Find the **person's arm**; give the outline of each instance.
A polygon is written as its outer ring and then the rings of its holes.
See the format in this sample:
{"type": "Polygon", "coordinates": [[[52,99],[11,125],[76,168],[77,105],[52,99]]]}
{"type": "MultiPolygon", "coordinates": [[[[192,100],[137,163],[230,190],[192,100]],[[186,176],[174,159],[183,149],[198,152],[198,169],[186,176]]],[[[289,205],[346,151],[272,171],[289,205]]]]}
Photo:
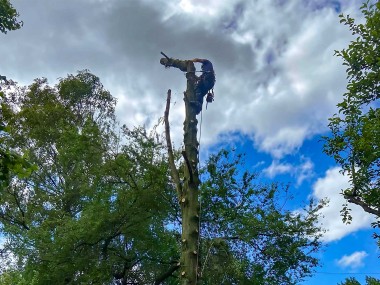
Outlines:
{"type": "Polygon", "coordinates": [[[209,60],[205,59],[203,59],[195,58],[190,61],[194,62],[203,63],[209,60]]]}

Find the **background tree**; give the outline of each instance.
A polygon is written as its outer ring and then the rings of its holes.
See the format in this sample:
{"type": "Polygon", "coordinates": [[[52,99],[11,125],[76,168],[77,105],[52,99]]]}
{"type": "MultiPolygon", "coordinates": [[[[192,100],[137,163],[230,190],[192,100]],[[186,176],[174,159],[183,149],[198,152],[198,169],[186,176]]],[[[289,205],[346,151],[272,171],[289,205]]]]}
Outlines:
{"type": "MultiPolygon", "coordinates": [[[[341,51],[335,51],[335,54],[343,59],[343,65],[347,66],[347,76],[348,80],[347,91],[343,96],[343,101],[338,104],[339,113],[330,118],[329,126],[331,131],[331,136],[325,138],[324,152],[333,157],[342,168],[342,172],[349,176],[351,187],[343,190],[343,194],[347,201],[361,206],[363,210],[380,218],[380,182],[379,178],[380,170],[380,113],[379,109],[380,87],[380,63],[379,59],[380,29],[380,2],[371,5],[369,0],[360,7],[365,19],[365,24],[356,24],[354,19],[349,16],[340,15],[341,23],[349,27],[356,39],[349,44],[348,48],[341,51]]],[[[342,209],[344,221],[349,222],[351,219],[347,205],[342,209]]]]}
{"type": "Polygon", "coordinates": [[[323,204],[316,206],[312,203],[298,213],[285,210],[286,203],[291,197],[286,186],[282,186],[276,183],[267,185],[259,182],[258,175],[244,170],[244,155],[223,150],[209,158],[204,168],[202,168],[201,200],[202,280],[202,284],[296,284],[306,276],[311,274],[318,261],[313,254],[317,252],[321,246],[319,239],[321,232],[316,225],[319,209],[323,204]]]}
{"type": "Polygon", "coordinates": [[[38,274],[38,284],[106,283],[133,280],[140,284],[148,284],[168,265],[158,260],[165,260],[166,248],[156,252],[162,238],[175,247],[177,243],[164,227],[165,218],[170,214],[165,189],[170,189],[166,175],[166,165],[163,161],[160,144],[142,129],[130,130],[122,127],[120,137],[115,132],[114,108],[115,100],[103,87],[97,77],[86,71],[61,79],[55,88],[48,86],[45,79],[39,79],[27,88],[18,89],[7,97],[8,108],[4,110],[4,118],[10,133],[3,142],[14,152],[27,151],[28,160],[38,167],[27,178],[11,174],[11,183],[2,190],[0,204],[0,217],[6,241],[3,254],[10,253],[17,257],[18,265],[24,272],[24,277],[30,281],[38,274]]]}
{"type": "Polygon", "coordinates": [[[9,0],[0,0],[0,32],[6,34],[8,31],[20,29],[22,27],[23,23],[23,22],[18,20],[19,14],[16,10],[12,5],[9,0]]]}
{"type": "Polygon", "coordinates": [[[1,90],[3,88],[8,88],[14,83],[10,81],[6,81],[1,83],[0,82],[0,189],[7,186],[10,182],[10,174],[11,172],[21,177],[24,177],[30,174],[35,167],[27,161],[27,155],[21,155],[9,149],[4,143],[5,138],[9,136],[8,128],[4,122],[3,114],[5,110],[9,108],[3,100],[4,94],[1,90]]]}
{"type": "MultiPolygon", "coordinates": [[[[10,169],[21,172],[20,174],[24,174],[25,171],[28,167],[25,159],[18,156],[14,153],[9,152],[2,143],[2,138],[6,133],[6,127],[3,123],[2,116],[2,110],[5,106],[2,98],[4,96],[0,86],[0,189],[3,185],[8,183],[8,174],[10,169]]],[[[22,21],[18,21],[17,17],[19,16],[18,12],[13,7],[9,0],[0,0],[0,32],[5,34],[9,31],[18,29],[22,27],[23,23],[22,21]]],[[[3,89],[9,83],[5,76],[0,75],[0,83],[6,83],[2,85],[3,89]]]]}
{"type": "MultiPolygon", "coordinates": [[[[360,285],[360,284],[355,278],[351,277],[350,278],[346,278],[346,280],[345,281],[338,284],[339,285],[360,285]]],[[[372,277],[368,277],[367,275],[366,280],[366,285],[380,285],[380,280],[376,279],[372,277]]]]}
{"type": "MultiPolygon", "coordinates": [[[[5,92],[3,118],[9,132],[3,139],[4,147],[21,156],[25,156],[34,167],[27,175],[18,175],[13,169],[9,173],[9,183],[0,190],[0,230],[6,241],[0,252],[4,268],[0,280],[13,284],[179,284],[179,263],[181,251],[181,216],[175,184],[171,181],[167,155],[161,137],[142,128],[128,129],[117,125],[114,112],[116,102],[97,77],[87,71],[62,78],[56,86],[49,86],[46,79],[38,79],[28,87],[22,88],[15,85],[5,92]]],[[[203,253],[200,257],[200,279],[203,284],[294,284],[311,274],[318,261],[314,255],[321,245],[319,241],[320,232],[316,225],[318,206],[312,204],[297,212],[285,210],[287,188],[276,184],[261,184],[256,174],[245,171],[243,157],[226,150],[210,157],[201,171],[201,220],[199,252],[203,253]]],[[[181,151],[173,150],[175,163],[180,166],[181,151]]],[[[179,176],[183,175],[184,167],[179,167],[179,176]]]]}

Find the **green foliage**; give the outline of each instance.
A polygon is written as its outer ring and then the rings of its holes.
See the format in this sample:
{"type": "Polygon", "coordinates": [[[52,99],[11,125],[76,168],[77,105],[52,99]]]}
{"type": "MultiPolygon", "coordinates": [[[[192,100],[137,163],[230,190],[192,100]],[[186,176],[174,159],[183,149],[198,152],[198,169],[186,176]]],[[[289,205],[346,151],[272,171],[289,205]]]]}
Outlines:
{"type": "MultiPolygon", "coordinates": [[[[345,281],[338,284],[339,285],[360,285],[360,284],[355,278],[351,277],[350,278],[346,278],[346,280],[345,281]]],[[[366,285],[380,285],[380,280],[372,277],[367,276],[366,279],[366,285]]]]}
{"type": "Polygon", "coordinates": [[[25,156],[21,156],[10,151],[6,149],[2,149],[0,146],[0,186],[3,187],[9,184],[10,180],[10,174],[11,172],[15,174],[20,178],[24,178],[30,175],[33,170],[36,170],[36,167],[31,165],[27,162],[27,158],[25,156]]]}
{"type": "MultiPolygon", "coordinates": [[[[5,137],[9,136],[7,127],[3,121],[3,116],[1,116],[0,127],[0,189],[7,186],[10,182],[10,173],[14,174],[21,178],[27,177],[32,171],[36,169],[36,167],[28,162],[27,157],[27,153],[20,155],[6,147],[4,143],[5,137]]],[[[4,93],[0,91],[0,111],[2,115],[8,111],[9,107],[4,101],[3,103],[4,93]]],[[[3,88],[8,86],[10,82],[7,81],[6,84],[2,84],[3,88]]]]}
{"type": "MultiPolygon", "coordinates": [[[[0,229],[6,241],[1,252],[2,259],[10,261],[0,278],[7,284],[122,284],[128,282],[136,284],[156,284],[160,279],[164,285],[179,284],[179,271],[175,270],[180,257],[181,237],[180,231],[181,215],[174,184],[170,180],[166,151],[155,131],[148,134],[144,128],[119,128],[115,120],[115,100],[95,76],[87,71],[82,71],[75,75],[69,75],[52,88],[45,79],[38,79],[27,88],[14,87],[5,92],[3,118],[8,133],[2,137],[2,147],[26,159],[33,168],[24,175],[20,175],[22,167],[8,169],[8,183],[0,191],[0,229]]],[[[210,157],[202,172],[201,199],[201,244],[202,284],[294,284],[310,274],[319,261],[312,255],[320,248],[320,231],[316,226],[318,206],[311,204],[303,210],[296,213],[284,210],[284,202],[287,198],[287,188],[276,184],[264,185],[258,183],[256,174],[242,171],[244,167],[241,155],[234,158],[233,153],[223,151],[210,157]]]]}
{"type": "Polygon", "coordinates": [[[7,109],[2,114],[8,130],[3,143],[7,148],[20,155],[28,155],[28,161],[37,167],[27,176],[16,175],[12,170],[9,174],[11,183],[2,189],[0,204],[0,216],[3,233],[7,239],[3,254],[9,253],[16,257],[16,264],[28,279],[34,271],[38,273],[38,284],[91,283],[109,283],[113,280],[130,279],[140,283],[150,283],[146,278],[153,278],[166,268],[166,264],[157,264],[159,259],[171,263],[178,251],[175,237],[164,227],[165,221],[172,211],[168,194],[172,189],[168,182],[166,161],[162,155],[162,147],[153,135],[140,128],[130,130],[124,127],[115,133],[114,108],[115,100],[103,87],[98,78],[87,71],[83,71],[63,79],[54,87],[50,87],[45,79],[39,79],[27,88],[18,88],[6,96],[7,109]],[[169,248],[161,247],[163,242],[169,244],[169,248]]]}
{"type": "Polygon", "coordinates": [[[367,275],[366,280],[367,285],[380,285],[380,279],[372,278],[374,277],[368,277],[367,275]]]}
{"type": "Polygon", "coordinates": [[[35,285],[39,284],[38,277],[38,273],[34,272],[33,276],[28,277],[22,276],[24,275],[20,272],[12,270],[7,270],[0,275],[0,284],[3,285],[35,285]]]}
{"type": "MultiPolygon", "coordinates": [[[[347,90],[343,97],[343,101],[338,104],[339,113],[330,118],[329,126],[331,131],[331,136],[325,138],[324,152],[335,159],[342,169],[350,178],[351,187],[343,190],[343,194],[348,201],[359,205],[367,212],[380,216],[378,209],[380,202],[380,182],[379,178],[380,170],[380,113],[379,109],[380,79],[380,56],[378,51],[380,42],[380,2],[370,5],[368,1],[362,5],[361,10],[365,18],[365,24],[356,24],[354,19],[349,16],[340,15],[341,23],[349,27],[356,39],[349,44],[348,48],[341,51],[335,51],[335,55],[343,59],[343,65],[347,66],[347,77],[348,81],[347,90]]],[[[350,222],[349,208],[345,207],[342,213],[345,222],[350,222]]]]}
{"type": "Polygon", "coordinates": [[[339,283],[338,285],[360,285],[360,284],[355,278],[351,277],[350,278],[346,278],[344,282],[339,283]]]}
{"type": "MultiPolygon", "coordinates": [[[[26,165],[26,160],[11,152],[6,148],[4,148],[2,136],[6,135],[6,127],[3,123],[2,117],[0,117],[0,188],[9,183],[9,171],[17,172],[21,175],[26,175],[32,169],[26,165]]],[[[22,27],[23,23],[22,21],[18,21],[17,18],[19,15],[17,11],[13,7],[9,0],[0,0],[0,32],[6,34],[7,31],[16,30],[22,27]]],[[[0,116],[7,107],[2,100],[4,95],[0,88],[0,116]]],[[[5,76],[0,76],[0,83],[5,82],[5,86],[11,83],[7,81],[5,76]]]]}
{"type": "Polygon", "coordinates": [[[23,23],[22,21],[18,21],[17,17],[19,16],[18,12],[16,10],[12,5],[9,0],[0,0],[0,32],[6,34],[7,32],[8,31],[20,29],[22,27],[23,23]]]}
{"type": "Polygon", "coordinates": [[[257,174],[239,170],[244,168],[243,157],[223,150],[217,154],[210,157],[203,171],[204,180],[201,187],[202,211],[202,246],[204,254],[203,267],[203,284],[295,284],[312,272],[312,268],[319,263],[313,255],[320,247],[320,230],[315,224],[318,216],[317,211],[322,204],[317,206],[312,203],[307,207],[298,213],[284,210],[284,202],[280,204],[281,197],[286,200],[290,198],[287,194],[287,187],[282,187],[278,184],[264,185],[256,182],[257,174]]]}

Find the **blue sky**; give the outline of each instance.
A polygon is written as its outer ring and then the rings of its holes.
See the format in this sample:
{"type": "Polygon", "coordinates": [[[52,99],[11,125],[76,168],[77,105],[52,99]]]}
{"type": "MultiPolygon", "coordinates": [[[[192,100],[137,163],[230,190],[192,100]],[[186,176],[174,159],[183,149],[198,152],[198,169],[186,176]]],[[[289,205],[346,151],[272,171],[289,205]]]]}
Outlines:
{"type": "Polygon", "coordinates": [[[30,84],[35,77],[47,77],[52,84],[60,77],[87,68],[99,77],[107,89],[118,98],[117,112],[119,121],[130,126],[141,125],[151,128],[163,114],[167,89],[172,89],[175,103],[171,108],[172,136],[176,145],[180,147],[184,114],[182,96],[185,86],[185,76],[177,70],[162,68],[159,61],[161,51],[173,57],[184,59],[207,58],[213,62],[216,72],[215,101],[203,112],[201,157],[205,157],[220,146],[236,147],[238,151],[247,153],[247,167],[261,171],[263,179],[290,182],[296,200],[288,207],[295,210],[310,197],[321,199],[329,195],[330,205],[322,211],[325,217],[321,222],[328,231],[324,236],[325,248],[320,254],[322,265],[314,276],[304,281],[304,285],[335,284],[350,275],[364,281],[365,272],[380,278],[379,259],[380,252],[371,236],[373,231],[369,226],[372,217],[352,206],[354,222],[349,226],[342,224],[339,212],[343,201],[338,192],[347,185],[347,178],[341,175],[333,160],[322,153],[321,135],[328,134],[328,120],[336,111],[336,105],[342,98],[347,83],[345,71],[339,58],[333,56],[334,52],[347,46],[352,36],[345,26],[339,24],[338,13],[343,12],[363,21],[359,8],[362,1],[354,0],[222,0],[109,0],[69,0],[65,1],[27,0],[13,0],[14,5],[19,11],[24,24],[23,29],[0,36],[0,51],[2,55],[1,73],[22,84],[30,84]]]}
{"type": "MultiPolygon", "coordinates": [[[[379,259],[380,251],[372,237],[373,229],[369,227],[369,222],[364,219],[361,215],[354,215],[354,219],[355,226],[351,228],[342,223],[339,212],[341,203],[332,198],[328,210],[323,213],[327,219],[334,219],[330,222],[325,222],[328,230],[324,239],[324,243],[322,251],[317,255],[321,261],[321,266],[315,269],[317,273],[300,284],[305,285],[337,284],[342,281],[347,277],[354,277],[364,285],[366,274],[380,279],[379,264],[379,259]],[[337,208],[331,210],[334,206],[337,208]]],[[[287,204],[287,209],[294,210],[298,209],[300,205],[306,203],[311,194],[316,198],[320,197],[312,194],[318,189],[326,189],[328,192],[343,188],[345,184],[337,183],[342,188],[329,188],[332,179],[340,181],[335,176],[340,174],[336,171],[332,171],[330,175],[325,172],[329,170],[337,170],[334,161],[330,158],[324,155],[321,150],[323,143],[317,138],[306,141],[298,151],[304,155],[308,155],[308,162],[312,162],[312,169],[306,173],[308,174],[303,181],[299,183],[300,174],[297,175],[297,171],[285,166],[290,171],[281,174],[277,174],[273,179],[286,184],[290,182],[290,189],[295,198],[287,204]]],[[[264,171],[272,164],[271,159],[267,154],[258,152],[253,148],[249,140],[243,139],[238,142],[228,146],[223,146],[233,148],[246,154],[246,160],[252,162],[258,161],[262,163],[250,164],[246,165],[253,170],[260,171],[264,171]]],[[[290,165],[297,165],[299,162],[297,155],[289,155],[283,162],[290,165]]],[[[271,181],[270,177],[264,173],[258,178],[266,181],[271,181]]],[[[220,147],[215,147],[215,152],[216,150],[220,147]]]]}

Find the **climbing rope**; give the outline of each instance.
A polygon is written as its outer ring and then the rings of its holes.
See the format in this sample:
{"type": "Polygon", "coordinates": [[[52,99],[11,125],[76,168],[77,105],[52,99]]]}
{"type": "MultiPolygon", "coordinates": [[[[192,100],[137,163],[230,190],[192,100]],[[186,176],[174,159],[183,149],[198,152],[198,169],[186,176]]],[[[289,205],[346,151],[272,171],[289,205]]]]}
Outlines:
{"type": "MultiPolygon", "coordinates": [[[[199,235],[197,252],[198,252],[197,259],[197,266],[199,261],[200,251],[200,247],[201,237],[200,239],[201,233],[201,226],[202,206],[202,196],[200,193],[199,198],[199,225],[198,223],[199,231],[199,235]]],[[[207,262],[211,252],[211,249],[214,243],[214,241],[212,241],[208,250],[207,251],[206,257],[202,268],[198,276],[198,266],[197,267],[196,278],[196,283],[197,285],[198,277],[202,277],[204,269],[205,269],[207,262]]],[[[200,160],[199,156],[201,143],[202,131],[203,115],[203,111],[201,110],[200,128],[199,137],[198,142],[199,140],[198,151],[198,171],[199,173],[200,165],[200,160]]],[[[212,101],[214,98],[214,94],[212,89],[212,101]]],[[[210,233],[209,235],[210,239],[211,239],[210,233]]]]}
{"type": "MultiPolygon", "coordinates": [[[[198,280],[199,260],[200,252],[201,230],[201,226],[202,206],[202,196],[200,190],[199,193],[199,216],[198,223],[199,233],[197,249],[198,254],[197,257],[197,261],[196,280],[196,285],[198,280]]],[[[200,151],[201,141],[202,132],[203,112],[201,108],[201,110],[200,129],[198,143],[199,141],[198,148],[198,174],[199,176],[200,164],[200,154],[199,156],[200,151]]],[[[202,273],[202,269],[201,272],[199,273],[202,273]]]]}

